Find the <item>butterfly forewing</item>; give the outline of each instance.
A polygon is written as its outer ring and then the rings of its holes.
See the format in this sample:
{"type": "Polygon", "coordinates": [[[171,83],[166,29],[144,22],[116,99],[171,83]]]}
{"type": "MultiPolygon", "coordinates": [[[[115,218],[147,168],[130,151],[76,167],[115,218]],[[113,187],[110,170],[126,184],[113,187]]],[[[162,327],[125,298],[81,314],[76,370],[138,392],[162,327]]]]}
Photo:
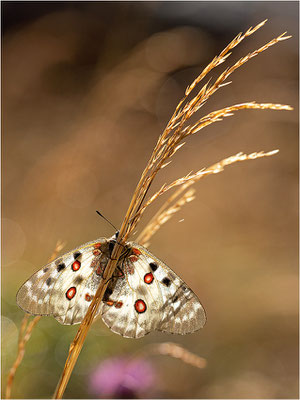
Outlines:
{"type": "Polygon", "coordinates": [[[206,321],[206,317],[205,312],[198,298],[195,294],[177,274],[173,270],[142,246],[136,245],[142,254],[140,258],[144,265],[148,264],[153,273],[155,280],[158,284],[161,294],[160,320],[156,328],[158,330],[171,333],[184,334],[191,333],[198,330],[203,327],[206,321]]]}
{"type": "Polygon", "coordinates": [[[88,308],[98,286],[102,275],[96,273],[97,267],[97,262],[101,257],[101,252],[95,245],[103,243],[107,240],[101,237],[95,241],[87,243],[58,258],[44,267],[29,278],[18,291],[17,296],[17,304],[26,312],[36,315],[53,315],[61,324],[72,324],[81,322],[88,308]]]}

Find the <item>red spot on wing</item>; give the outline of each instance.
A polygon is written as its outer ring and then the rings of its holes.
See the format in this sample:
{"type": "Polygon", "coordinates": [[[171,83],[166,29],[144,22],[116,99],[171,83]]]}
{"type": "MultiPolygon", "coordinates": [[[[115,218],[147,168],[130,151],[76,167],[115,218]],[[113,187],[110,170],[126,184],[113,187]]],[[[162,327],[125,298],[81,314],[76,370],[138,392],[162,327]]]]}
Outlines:
{"type": "Polygon", "coordinates": [[[96,270],[96,274],[98,275],[102,275],[103,271],[102,267],[100,266],[98,266],[96,270]]]}
{"type": "Polygon", "coordinates": [[[153,282],[154,278],[153,274],[151,272],[146,274],[145,274],[144,278],[144,282],[147,284],[151,284],[153,282]]]}
{"type": "Polygon", "coordinates": [[[72,287],[68,289],[66,293],[66,296],[68,300],[70,300],[74,297],[76,293],[76,288],[74,287],[72,287]]]}
{"type": "Polygon", "coordinates": [[[94,251],[93,249],[93,255],[97,256],[97,255],[101,254],[101,251],[99,249],[95,249],[94,251]]]}
{"type": "Polygon", "coordinates": [[[130,262],[126,264],[125,265],[125,271],[128,272],[126,273],[131,275],[134,274],[135,269],[133,264],[134,263],[130,262]]]}
{"type": "Polygon", "coordinates": [[[132,252],[133,254],[138,256],[139,255],[141,254],[141,250],[140,252],[137,248],[132,248],[132,252]]]}
{"type": "Polygon", "coordinates": [[[77,271],[79,270],[81,266],[81,262],[77,260],[72,264],[72,269],[73,271],[77,271]]]}
{"type": "Polygon", "coordinates": [[[92,296],[91,295],[87,293],[85,296],[85,300],[89,302],[92,300],[92,296]]]}
{"type": "Polygon", "coordinates": [[[134,255],[132,255],[128,257],[129,260],[134,263],[134,262],[138,261],[138,257],[134,255]]]}
{"type": "Polygon", "coordinates": [[[146,304],[143,300],[139,299],[137,301],[136,299],[135,306],[134,304],[135,310],[139,313],[143,313],[145,312],[147,308],[146,304]]]}
{"type": "Polygon", "coordinates": [[[117,308],[121,308],[123,306],[123,302],[120,301],[116,303],[115,306],[117,308]]]}
{"type": "Polygon", "coordinates": [[[112,306],[114,303],[115,302],[110,300],[105,303],[109,306],[112,306]]]}
{"type": "Polygon", "coordinates": [[[99,249],[101,247],[101,243],[96,243],[93,245],[95,249],[99,249]]]}

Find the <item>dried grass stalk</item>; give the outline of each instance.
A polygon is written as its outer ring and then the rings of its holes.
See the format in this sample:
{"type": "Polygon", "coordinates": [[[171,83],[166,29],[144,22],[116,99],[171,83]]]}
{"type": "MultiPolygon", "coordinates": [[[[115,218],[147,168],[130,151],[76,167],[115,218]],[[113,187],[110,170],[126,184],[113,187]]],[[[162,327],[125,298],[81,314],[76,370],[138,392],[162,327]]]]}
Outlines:
{"type": "Polygon", "coordinates": [[[162,342],[164,343],[153,344],[147,345],[139,351],[136,354],[133,358],[138,358],[147,357],[151,355],[167,355],[171,357],[179,359],[183,362],[198,368],[205,368],[207,364],[207,360],[189,351],[183,347],[173,342],[162,342]]]}
{"type": "Polygon", "coordinates": [[[166,355],[179,359],[185,363],[189,364],[198,368],[203,368],[207,365],[206,359],[195,354],[187,350],[181,346],[177,344],[170,342],[166,342],[154,345],[153,344],[152,351],[153,354],[166,355]]]}
{"type": "MultiPolygon", "coordinates": [[[[226,69],[216,80],[213,84],[206,83],[190,101],[186,101],[189,95],[206,74],[206,68],[186,91],[185,97],[181,100],[163,133],[159,138],[154,150],[146,167],[136,190],[139,194],[134,210],[133,216],[128,227],[128,235],[135,228],[142,214],[139,211],[150,186],[158,171],[169,164],[171,158],[185,143],[182,141],[211,123],[219,121],[224,117],[233,115],[233,111],[244,109],[258,109],[291,110],[292,106],[269,103],[262,103],[248,102],[227,107],[223,109],[215,111],[205,116],[192,125],[186,125],[186,122],[203,106],[210,96],[216,92],[220,87],[224,86],[224,82],[234,71],[252,58],[280,41],[290,38],[283,33],[260,48],[237,61],[232,67],[226,69]]],[[[238,35],[224,51],[212,61],[210,70],[222,62],[225,53],[239,42],[239,38],[249,36],[264,24],[262,23],[256,27],[247,31],[247,35],[238,35]]]]}
{"type": "MultiPolygon", "coordinates": [[[[14,380],[15,374],[23,359],[25,352],[25,348],[26,344],[29,340],[32,334],[33,329],[41,318],[41,316],[34,317],[32,321],[28,324],[29,318],[29,314],[25,313],[22,321],[19,334],[18,345],[18,351],[16,359],[13,364],[8,374],[5,395],[6,400],[11,398],[12,387],[14,380]]],[[[52,254],[49,259],[49,263],[56,258],[58,254],[63,248],[65,245],[65,243],[58,241],[54,250],[52,254]]]]}
{"type": "MultiPolygon", "coordinates": [[[[82,322],[81,323],[74,339],[70,346],[68,356],[61,376],[55,391],[53,398],[61,399],[62,397],[75,365],[90,327],[93,321],[108,284],[109,279],[112,275],[119,257],[120,257],[122,249],[122,244],[125,242],[120,242],[115,245],[111,258],[108,263],[103,275],[103,279],[99,286],[92,302],[82,322]]],[[[125,227],[124,222],[120,230],[120,235],[125,235],[125,227]]]]}
{"type": "Polygon", "coordinates": [[[18,353],[15,361],[9,372],[7,379],[7,383],[5,395],[6,400],[11,398],[12,386],[17,369],[22,361],[25,353],[25,348],[26,344],[31,337],[32,331],[35,326],[38,322],[42,316],[36,316],[28,325],[26,331],[25,330],[28,320],[29,316],[30,315],[26,314],[23,319],[19,336],[18,347],[18,353]],[[23,336],[22,333],[25,331],[25,333],[23,336]]]}
{"type": "MultiPolygon", "coordinates": [[[[183,147],[182,139],[192,134],[197,127],[191,126],[186,126],[186,123],[193,114],[206,102],[208,98],[220,88],[225,85],[224,81],[238,68],[255,56],[278,42],[290,38],[283,34],[269,42],[257,50],[242,58],[231,67],[226,69],[213,84],[206,83],[192,99],[188,102],[187,98],[207,73],[220,64],[231,54],[228,52],[244,39],[252,34],[266,22],[264,21],[255,27],[250,29],[244,34],[240,34],[216,57],[212,61],[202,72],[187,89],[185,93],[185,97],[180,101],[173,115],[159,139],[147,164],[142,174],[139,182],[136,188],[121,226],[118,239],[104,273],[103,279],[99,286],[92,302],[86,314],[70,347],[68,357],[61,377],[53,397],[58,398],[62,397],[78,357],[91,324],[93,321],[107,286],[109,280],[113,273],[122,250],[122,246],[128,238],[135,228],[142,214],[140,211],[145,209],[143,203],[150,187],[158,171],[169,164],[171,158],[182,145],[183,147]]],[[[199,173],[184,178],[173,183],[172,187],[184,184],[189,180],[196,179],[199,175],[199,173]]],[[[276,105],[278,109],[290,109],[289,106],[276,105]]],[[[204,122],[212,120],[212,117],[204,122]]],[[[219,118],[223,117],[221,112],[219,118]]],[[[254,103],[244,103],[249,105],[254,103]]],[[[206,171],[206,175],[210,172],[206,171]]]]}

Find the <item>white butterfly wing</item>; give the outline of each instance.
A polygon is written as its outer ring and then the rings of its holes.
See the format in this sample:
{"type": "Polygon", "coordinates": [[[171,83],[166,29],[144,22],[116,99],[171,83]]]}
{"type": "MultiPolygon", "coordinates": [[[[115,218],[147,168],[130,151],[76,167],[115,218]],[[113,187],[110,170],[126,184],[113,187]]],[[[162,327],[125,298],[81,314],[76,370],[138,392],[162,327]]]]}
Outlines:
{"type": "Polygon", "coordinates": [[[102,319],[112,331],[126,337],[137,338],[141,337],[153,330],[157,330],[170,333],[184,334],[191,333],[203,327],[206,320],[205,312],[198,298],[192,291],[168,266],[158,259],[142,246],[132,243],[135,254],[126,258],[120,266],[124,271],[125,277],[118,279],[117,283],[111,294],[108,302],[103,304],[102,311],[102,319]]]}
{"type": "Polygon", "coordinates": [[[107,239],[101,238],[95,241],[87,243],[60,257],[50,263],[30,277],[22,286],[17,293],[17,303],[25,312],[36,315],[53,315],[61,324],[75,324],[81,322],[87,310],[101,280],[101,275],[96,274],[97,262],[101,256],[101,252],[96,245],[103,243],[107,239]],[[99,255],[94,255],[96,251],[99,255]]]}
{"type": "MultiPolygon", "coordinates": [[[[131,242],[132,254],[120,261],[113,280],[106,291],[103,301],[96,314],[101,313],[103,321],[107,324],[112,331],[127,337],[136,338],[141,337],[153,330],[182,334],[191,333],[203,327],[206,319],[204,310],[197,297],[175,273],[165,264],[140,245],[131,242]],[[121,275],[117,277],[119,269],[121,275]]],[[[84,317],[102,278],[102,274],[107,264],[108,256],[107,250],[100,251],[101,244],[108,243],[106,239],[102,238],[79,247],[50,263],[33,275],[20,289],[17,294],[17,303],[26,312],[36,315],[53,315],[61,324],[73,324],[80,323],[84,317]]]]}
{"type": "Polygon", "coordinates": [[[130,287],[124,279],[127,278],[119,278],[115,287],[107,302],[103,302],[101,314],[103,322],[115,333],[119,334],[125,337],[137,338],[145,335],[149,332],[137,322],[139,317],[134,309],[134,303],[138,300],[137,293],[131,291],[130,287]],[[122,308],[119,308],[120,304],[122,308]]]}

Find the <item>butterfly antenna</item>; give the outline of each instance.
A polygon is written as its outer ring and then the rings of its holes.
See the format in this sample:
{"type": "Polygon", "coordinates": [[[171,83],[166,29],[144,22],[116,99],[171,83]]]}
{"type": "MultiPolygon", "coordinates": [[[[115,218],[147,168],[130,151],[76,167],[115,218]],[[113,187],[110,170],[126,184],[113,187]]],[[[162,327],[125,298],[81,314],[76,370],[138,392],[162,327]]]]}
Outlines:
{"type": "Polygon", "coordinates": [[[117,231],[119,230],[104,216],[97,210],[96,209],[96,213],[106,221],[117,231]]]}

